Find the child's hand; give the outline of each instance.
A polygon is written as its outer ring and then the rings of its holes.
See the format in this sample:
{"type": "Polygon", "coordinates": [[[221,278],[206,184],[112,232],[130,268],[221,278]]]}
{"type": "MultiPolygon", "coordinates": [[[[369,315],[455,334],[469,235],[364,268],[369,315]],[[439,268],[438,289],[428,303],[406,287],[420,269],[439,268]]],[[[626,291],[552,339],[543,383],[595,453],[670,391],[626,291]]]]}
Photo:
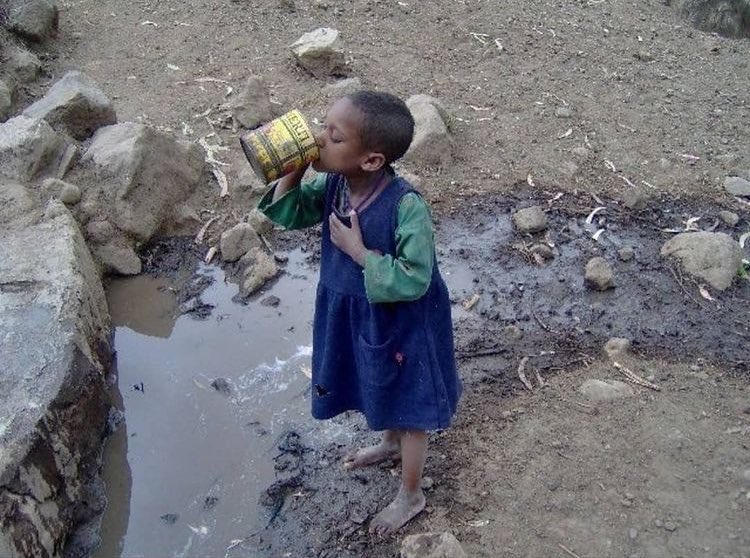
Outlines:
{"type": "Polygon", "coordinates": [[[352,210],[349,215],[351,222],[351,227],[347,227],[332,211],[329,218],[330,237],[333,244],[349,256],[360,265],[364,268],[367,250],[364,246],[356,212],[352,210]]]}

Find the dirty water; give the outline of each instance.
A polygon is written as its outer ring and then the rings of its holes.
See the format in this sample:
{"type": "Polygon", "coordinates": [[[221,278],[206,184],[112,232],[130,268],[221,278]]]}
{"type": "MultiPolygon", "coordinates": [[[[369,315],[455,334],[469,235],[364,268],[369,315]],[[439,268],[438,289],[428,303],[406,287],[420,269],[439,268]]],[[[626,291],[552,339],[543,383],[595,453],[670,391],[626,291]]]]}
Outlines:
{"type": "Polygon", "coordinates": [[[209,316],[202,320],[180,313],[176,295],[168,280],[144,276],[114,281],[108,287],[108,298],[114,323],[118,381],[125,421],[106,444],[104,475],[110,503],[102,522],[102,544],[95,557],[222,556],[232,540],[245,536],[255,521],[259,493],[274,480],[274,461],[279,437],[291,430],[329,440],[346,438],[346,433],[327,423],[315,424],[308,419],[308,384],[312,311],[316,271],[307,267],[301,253],[292,252],[284,274],[266,292],[244,305],[233,301],[238,286],[224,282],[224,273],[216,267],[200,267],[198,275],[212,280],[200,297],[203,306],[213,307],[209,316]],[[267,305],[269,296],[278,297],[278,306],[267,305]]]}

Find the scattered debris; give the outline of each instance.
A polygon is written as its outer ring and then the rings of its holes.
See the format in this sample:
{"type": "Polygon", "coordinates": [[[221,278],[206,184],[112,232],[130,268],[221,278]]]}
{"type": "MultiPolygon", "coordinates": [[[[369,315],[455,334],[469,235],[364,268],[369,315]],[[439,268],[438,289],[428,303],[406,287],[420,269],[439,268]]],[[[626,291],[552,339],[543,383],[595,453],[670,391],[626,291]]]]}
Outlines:
{"type": "Polygon", "coordinates": [[[630,382],[640,386],[645,387],[658,391],[662,390],[660,387],[642,378],[627,368],[615,361],[612,362],[613,366],[621,372],[626,378],[630,382]]]}

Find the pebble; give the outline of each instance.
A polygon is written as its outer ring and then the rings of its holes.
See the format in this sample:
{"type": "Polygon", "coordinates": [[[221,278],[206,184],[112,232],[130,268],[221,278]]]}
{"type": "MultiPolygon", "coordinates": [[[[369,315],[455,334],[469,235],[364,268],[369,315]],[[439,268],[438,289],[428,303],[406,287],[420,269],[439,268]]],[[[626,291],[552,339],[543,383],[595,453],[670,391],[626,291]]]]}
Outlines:
{"type": "Polygon", "coordinates": [[[565,118],[563,119],[571,118],[572,116],[572,110],[568,107],[558,107],[555,111],[555,115],[559,118],[565,118]]]}
{"type": "Polygon", "coordinates": [[[634,249],[631,247],[622,247],[618,252],[618,256],[621,261],[626,262],[633,260],[634,256],[634,249]]]}
{"type": "Polygon", "coordinates": [[[672,532],[676,530],[677,529],[677,525],[674,523],[670,521],[668,521],[664,523],[664,528],[669,531],[672,532]]]}
{"type": "Polygon", "coordinates": [[[719,214],[720,217],[725,224],[732,227],[736,225],[739,221],[739,217],[738,214],[730,211],[721,211],[719,214]]]}
{"type": "Polygon", "coordinates": [[[664,526],[664,524],[660,519],[656,519],[654,523],[656,527],[658,527],[660,528],[664,526]]]}
{"type": "Polygon", "coordinates": [[[81,198],[81,191],[79,187],[73,184],[65,183],[60,193],[60,197],[61,201],[67,205],[74,205],[80,202],[81,198]]]}
{"type": "Polygon", "coordinates": [[[435,483],[433,479],[428,476],[426,476],[422,478],[421,483],[421,488],[424,490],[430,490],[434,487],[435,483]]]}
{"type": "Polygon", "coordinates": [[[635,540],[637,538],[638,534],[638,530],[634,528],[630,528],[628,532],[628,535],[631,540],[635,540]]]}

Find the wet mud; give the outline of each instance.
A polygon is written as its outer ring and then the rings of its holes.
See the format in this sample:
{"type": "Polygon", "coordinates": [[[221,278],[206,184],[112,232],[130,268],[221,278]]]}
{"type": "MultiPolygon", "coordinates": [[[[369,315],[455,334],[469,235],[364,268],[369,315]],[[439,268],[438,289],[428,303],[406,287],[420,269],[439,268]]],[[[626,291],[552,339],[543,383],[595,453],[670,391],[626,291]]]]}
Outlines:
{"type": "MultiPolygon", "coordinates": [[[[452,296],[457,356],[466,391],[455,429],[476,418],[474,403],[508,397],[523,389],[516,372],[520,359],[527,357],[529,370],[543,378],[596,360],[608,338],[623,337],[632,341],[632,351],[641,358],[669,357],[671,361],[708,364],[721,362],[734,376],[747,377],[750,330],[750,282],[742,278],[712,301],[700,297],[699,283],[681,272],[678,264],[660,257],[660,246],[674,234],[663,230],[683,228],[690,217],[698,217],[706,229],[733,232],[715,217],[722,208],[696,200],[651,199],[648,209],[633,212],[612,199],[595,199],[587,194],[533,198],[520,187],[518,197],[485,198],[477,205],[464,204],[462,210],[441,215],[437,221],[438,260],[452,296]],[[512,228],[511,212],[533,204],[545,207],[549,224],[546,232],[522,236],[512,228]],[[602,292],[587,289],[583,279],[586,262],[597,255],[606,258],[614,268],[615,289],[602,292]],[[531,246],[542,243],[550,248],[552,259],[535,258],[531,246]],[[623,259],[621,251],[632,248],[632,258],[623,259]],[[586,219],[596,207],[604,207],[591,220],[586,219]]],[[[357,414],[346,414],[328,422],[334,430],[347,436],[330,436],[310,427],[314,420],[305,416],[310,397],[303,391],[297,401],[299,413],[272,432],[264,454],[265,464],[249,464],[273,471],[269,482],[247,506],[254,509],[221,544],[229,557],[274,556],[387,557],[397,553],[397,539],[377,540],[367,534],[368,521],[394,496],[399,484],[399,468],[392,462],[346,475],[339,464],[349,445],[366,445],[377,440],[357,414]]],[[[146,267],[151,274],[171,277],[177,314],[187,314],[198,320],[219,319],[203,291],[217,276],[199,272],[181,239],[163,240],[146,267]]],[[[427,461],[427,523],[432,512],[430,499],[451,500],[452,474],[440,466],[454,459],[456,432],[433,434],[427,461]]],[[[281,259],[293,247],[312,271],[317,264],[318,230],[275,233],[269,240],[281,259]]],[[[233,299],[235,304],[251,313],[263,308],[294,313],[271,285],[251,300],[233,299]]],[[[459,516],[472,505],[458,499],[450,512],[459,516]]],[[[315,289],[315,271],[302,278],[311,294],[315,289]]],[[[254,432],[264,431],[263,421],[249,421],[254,432]]],[[[737,226],[741,231],[750,228],[746,213],[737,226]]],[[[493,409],[485,408],[479,415],[493,421],[493,409]]],[[[226,438],[223,443],[228,446],[246,442],[226,438]]],[[[222,502],[217,495],[210,508],[220,509],[222,502]]],[[[232,391],[225,392],[225,401],[231,401],[232,391]]],[[[250,404],[266,405],[261,398],[250,404]]]]}

